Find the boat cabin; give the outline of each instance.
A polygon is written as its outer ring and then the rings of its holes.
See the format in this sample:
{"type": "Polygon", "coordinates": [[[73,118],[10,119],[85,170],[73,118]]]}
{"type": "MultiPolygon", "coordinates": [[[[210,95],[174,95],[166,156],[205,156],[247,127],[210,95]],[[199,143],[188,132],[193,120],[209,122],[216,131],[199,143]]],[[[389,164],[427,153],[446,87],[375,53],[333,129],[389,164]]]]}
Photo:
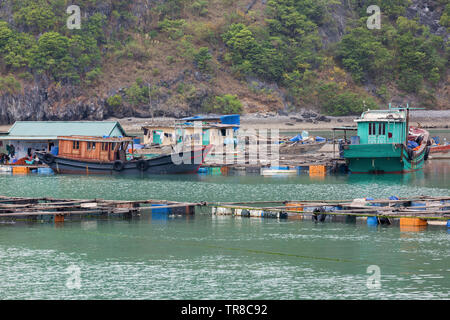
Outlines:
{"type": "Polygon", "coordinates": [[[59,143],[59,152],[58,156],[73,159],[77,159],[91,161],[109,162],[119,160],[126,161],[126,151],[131,143],[133,147],[133,138],[118,138],[112,137],[104,138],[100,137],[78,136],[68,136],[66,137],[58,137],[59,143]]]}
{"type": "Polygon", "coordinates": [[[197,127],[193,125],[180,124],[178,125],[161,125],[147,126],[142,128],[144,132],[144,144],[153,144],[163,146],[175,145],[178,143],[195,146],[222,145],[230,141],[234,141],[235,135],[235,129],[239,126],[224,124],[210,124],[197,127]]]}
{"type": "Polygon", "coordinates": [[[405,111],[401,110],[370,110],[363,113],[361,117],[355,120],[358,126],[357,133],[357,137],[352,137],[352,144],[401,144],[405,142],[406,138],[406,120],[407,116],[405,111]]]}

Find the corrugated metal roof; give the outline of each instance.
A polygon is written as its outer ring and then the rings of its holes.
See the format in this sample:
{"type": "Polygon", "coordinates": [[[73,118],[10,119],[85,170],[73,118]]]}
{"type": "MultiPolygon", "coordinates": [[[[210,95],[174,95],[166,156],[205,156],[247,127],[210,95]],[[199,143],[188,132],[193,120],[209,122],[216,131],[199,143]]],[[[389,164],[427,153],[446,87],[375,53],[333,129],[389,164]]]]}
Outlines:
{"type": "Polygon", "coordinates": [[[124,137],[126,134],[119,122],[113,121],[18,121],[11,127],[7,136],[4,136],[11,139],[14,137],[21,137],[25,138],[36,137],[55,138],[59,136],[70,136],[74,135],[93,136],[108,136],[112,135],[116,128],[124,137]]]}

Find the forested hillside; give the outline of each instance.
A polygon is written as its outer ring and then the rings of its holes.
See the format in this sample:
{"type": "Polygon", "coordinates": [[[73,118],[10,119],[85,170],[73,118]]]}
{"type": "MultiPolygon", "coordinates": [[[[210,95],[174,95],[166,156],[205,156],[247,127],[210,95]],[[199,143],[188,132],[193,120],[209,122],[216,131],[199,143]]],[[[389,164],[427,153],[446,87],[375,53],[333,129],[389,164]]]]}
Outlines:
{"type": "Polygon", "coordinates": [[[112,116],[120,117],[183,116],[199,113],[244,113],[274,111],[284,114],[306,108],[332,115],[356,114],[365,109],[395,103],[409,103],[415,106],[433,109],[448,109],[450,98],[448,82],[450,9],[448,0],[420,1],[408,0],[135,0],[0,0],[0,123],[10,123],[16,120],[49,120],[102,119],[112,116]],[[382,16],[381,29],[368,29],[369,5],[379,5],[382,16]],[[81,8],[81,29],[69,29],[67,9],[72,4],[81,8]]]}

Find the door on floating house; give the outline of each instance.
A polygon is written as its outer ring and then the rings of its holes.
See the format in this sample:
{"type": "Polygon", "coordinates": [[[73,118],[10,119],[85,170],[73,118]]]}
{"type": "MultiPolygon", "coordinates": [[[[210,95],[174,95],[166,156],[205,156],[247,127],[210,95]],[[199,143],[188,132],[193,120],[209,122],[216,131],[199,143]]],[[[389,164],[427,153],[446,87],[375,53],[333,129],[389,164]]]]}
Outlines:
{"type": "Polygon", "coordinates": [[[153,130],[153,143],[156,144],[162,144],[162,137],[163,131],[159,130],[155,130],[154,132],[153,130]]]}
{"type": "Polygon", "coordinates": [[[210,144],[210,130],[208,129],[203,129],[203,146],[206,146],[210,144]]]}
{"type": "Polygon", "coordinates": [[[182,143],[183,141],[183,130],[181,129],[177,129],[176,132],[176,143],[182,143]]]}
{"type": "Polygon", "coordinates": [[[369,122],[368,125],[368,144],[376,144],[377,142],[377,128],[378,130],[377,124],[373,122],[369,122]]]}
{"type": "Polygon", "coordinates": [[[385,122],[380,122],[379,124],[378,122],[377,142],[378,144],[382,144],[387,143],[387,123],[385,122]]]}
{"type": "Polygon", "coordinates": [[[367,124],[369,125],[368,132],[368,143],[371,144],[382,144],[387,143],[387,137],[388,127],[386,122],[374,122],[367,124]]]}

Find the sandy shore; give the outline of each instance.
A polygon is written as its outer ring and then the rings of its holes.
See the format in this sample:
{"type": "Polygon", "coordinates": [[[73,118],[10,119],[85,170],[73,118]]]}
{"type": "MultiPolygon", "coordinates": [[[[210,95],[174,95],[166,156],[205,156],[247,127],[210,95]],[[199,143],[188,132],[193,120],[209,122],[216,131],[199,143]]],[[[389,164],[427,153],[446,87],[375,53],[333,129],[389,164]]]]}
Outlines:
{"type": "MultiPolygon", "coordinates": [[[[243,115],[241,118],[241,127],[244,129],[278,129],[284,131],[319,130],[328,130],[335,127],[350,126],[355,126],[355,116],[339,117],[334,117],[326,116],[327,121],[317,120],[318,117],[303,118],[301,114],[290,114],[286,116],[282,116],[268,113],[270,114],[255,114],[243,115]]],[[[416,126],[419,124],[425,128],[446,129],[450,127],[450,110],[422,110],[411,112],[411,125],[416,126]]],[[[161,124],[169,124],[173,123],[178,119],[170,118],[157,118],[153,119],[133,118],[126,118],[122,119],[112,118],[110,120],[119,121],[126,131],[131,134],[142,133],[141,127],[147,125],[154,123],[161,124]]],[[[7,132],[12,125],[0,125],[0,132],[7,132]]]]}

